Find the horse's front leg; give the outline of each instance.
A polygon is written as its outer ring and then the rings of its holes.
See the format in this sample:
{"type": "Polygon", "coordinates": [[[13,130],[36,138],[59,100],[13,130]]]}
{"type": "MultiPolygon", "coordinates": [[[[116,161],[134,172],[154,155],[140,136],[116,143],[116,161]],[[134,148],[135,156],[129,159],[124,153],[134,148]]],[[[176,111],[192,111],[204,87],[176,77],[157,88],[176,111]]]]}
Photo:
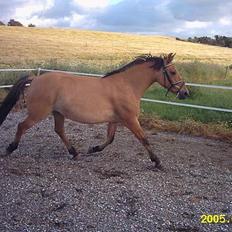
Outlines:
{"type": "Polygon", "coordinates": [[[89,147],[88,152],[88,154],[97,152],[101,151],[107,146],[113,142],[115,133],[117,128],[117,124],[115,123],[109,123],[108,125],[107,134],[107,138],[105,142],[104,144],[103,142],[103,144],[91,147],[89,147]]]}
{"type": "Polygon", "coordinates": [[[132,131],[132,132],[142,144],[145,147],[149,154],[151,161],[156,163],[156,167],[160,169],[161,169],[161,166],[159,158],[154,154],[148,141],[143,130],[140,125],[139,121],[138,121],[137,117],[128,117],[128,119],[124,121],[124,125],[130,130],[132,131]]]}

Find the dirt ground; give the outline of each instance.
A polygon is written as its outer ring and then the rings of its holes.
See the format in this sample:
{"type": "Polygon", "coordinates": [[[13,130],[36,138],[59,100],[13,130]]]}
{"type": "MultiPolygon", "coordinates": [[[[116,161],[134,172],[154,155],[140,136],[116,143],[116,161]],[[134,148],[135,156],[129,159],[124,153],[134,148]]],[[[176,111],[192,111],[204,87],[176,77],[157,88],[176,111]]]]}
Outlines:
{"type": "Polygon", "coordinates": [[[143,147],[126,128],[119,126],[114,142],[103,151],[92,155],[86,155],[89,145],[96,145],[104,141],[106,130],[106,125],[83,125],[66,120],[66,131],[74,146],[81,154],[77,161],[71,160],[66,150],[58,137],[53,130],[53,121],[51,117],[29,130],[23,138],[17,151],[9,156],[5,156],[5,148],[12,140],[16,129],[17,123],[21,121],[25,113],[20,113],[11,113],[0,129],[0,231],[118,231],[175,231],[179,232],[218,231],[232,231],[232,144],[214,140],[168,133],[156,133],[152,131],[146,131],[153,148],[162,161],[164,167],[163,171],[155,169],[143,147]],[[231,216],[231,223],[203,224],[200,217],[204,214],[216,215],[225,214],[228,221],[231,216]]]}

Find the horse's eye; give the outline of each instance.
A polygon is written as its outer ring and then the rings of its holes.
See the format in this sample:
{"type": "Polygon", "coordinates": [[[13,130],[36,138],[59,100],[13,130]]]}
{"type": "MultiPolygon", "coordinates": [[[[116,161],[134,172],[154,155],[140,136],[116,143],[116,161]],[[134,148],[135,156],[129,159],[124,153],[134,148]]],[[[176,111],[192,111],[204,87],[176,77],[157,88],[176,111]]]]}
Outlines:
{"type": "Polygon", "coordinates": [[[170,72],[172,75],[176,75],[176,73],[177,72],[174,71],[170,72]]]}

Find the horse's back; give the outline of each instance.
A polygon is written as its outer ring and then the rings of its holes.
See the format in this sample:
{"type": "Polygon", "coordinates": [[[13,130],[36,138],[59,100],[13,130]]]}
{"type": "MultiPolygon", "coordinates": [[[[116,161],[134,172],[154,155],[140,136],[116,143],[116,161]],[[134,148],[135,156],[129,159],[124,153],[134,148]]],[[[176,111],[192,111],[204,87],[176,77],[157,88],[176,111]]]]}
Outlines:
{"type": "Polygon", "coordinates": [[[64,116],[73,120],[88,123],[93,123],[107,121],[114,121],[114,111],[110,97],[111,87],[103,83],[102,79],[98,78],[89,77],[77,76],[61,73],[47,73],[40,76],[35,77],[29,89],[28,99],[29,107],[32,110],[36,108],[47,111],[57,111],[63,114],[64,116]]]}

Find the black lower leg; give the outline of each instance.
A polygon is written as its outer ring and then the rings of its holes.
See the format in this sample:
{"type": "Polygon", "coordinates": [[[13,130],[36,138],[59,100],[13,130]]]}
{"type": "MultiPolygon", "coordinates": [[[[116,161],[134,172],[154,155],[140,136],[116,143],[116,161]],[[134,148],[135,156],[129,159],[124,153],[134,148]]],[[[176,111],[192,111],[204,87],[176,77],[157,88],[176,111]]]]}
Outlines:
{"type": "Polygon", "coordinates": [[[105,143],[98,145],[97,146],[89,147],[87,154],[88,152],[88,154],[92,153],[99,152],[105,149],[105,147],[106,147],[113,142],[115,133],[117,126],[115,123],[110,123],[108,124],[107,135],[107,141],[106,139],[105,143]]]}
{"type": "Polygon", "coordinates": [[[9,145],[6,150],[8,154],[10,154],[15,150],[18,148],[18,143],[17,142],[13,142],[10,144],[9,145]]]}
{"type": "Polygon", "coordinates": [[[73,159],[74,158],[79,154],[77,152],[73,146],[72,146],[68,149],[69,153],[69,154],[73,155],[73,159]]]}
{"type": "Polygon", "coordinates": [[[155,162],[157,167],[161,165],[160,159],[155,155],[153,154],[155,153],[151,153],[150,155],[149,153],[151,161],[154,162],[155,162]]]}
{"type": "Polygon", "coordinates": [[[142,141],[143,144],[147,150],[149,154],[151,161],[156,163],[156,167],[159,168],[161,167],[161,163],[159,158],[152,152],[150,145],[147,139],[145,137],[142,141]]]}

